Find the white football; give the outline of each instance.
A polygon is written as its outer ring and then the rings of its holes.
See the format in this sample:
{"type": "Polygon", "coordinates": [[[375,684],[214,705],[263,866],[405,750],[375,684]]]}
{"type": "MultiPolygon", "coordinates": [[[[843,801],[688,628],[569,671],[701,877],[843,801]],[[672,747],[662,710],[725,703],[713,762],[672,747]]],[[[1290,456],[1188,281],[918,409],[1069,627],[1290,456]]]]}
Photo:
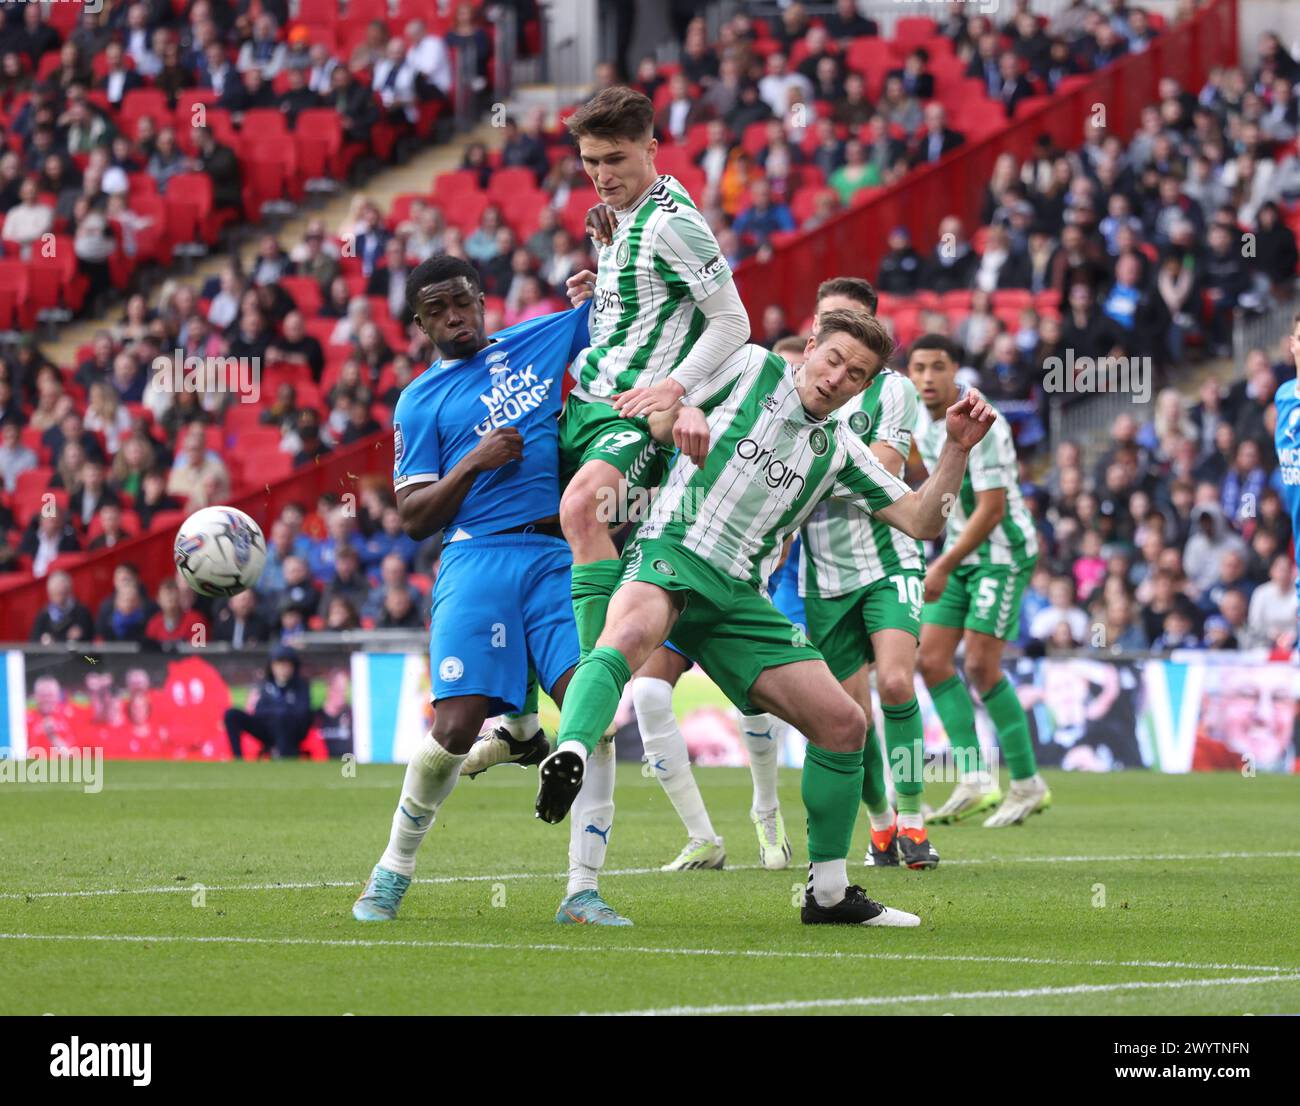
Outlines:
{"type": "Polygon", "coordinates": [[[181,576],[196,593],[210,597],[229,597],[254,585],[262,573],[266,558],[265,538],[258,524],[244,512],[229,506],[211,506],[195,511],[177,531],[174,548],[175,563],[181,576]]]}

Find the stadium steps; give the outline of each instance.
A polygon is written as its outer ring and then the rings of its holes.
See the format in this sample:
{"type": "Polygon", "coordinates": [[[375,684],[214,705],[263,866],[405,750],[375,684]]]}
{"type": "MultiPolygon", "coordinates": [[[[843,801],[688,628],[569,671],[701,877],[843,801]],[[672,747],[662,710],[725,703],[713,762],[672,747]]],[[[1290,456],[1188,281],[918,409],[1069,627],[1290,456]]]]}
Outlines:
{"type": "MultiPolygon", "coordinates": [[[[354,196],[363,194],[374,200],[383,212],[389,209],[395,196],[404,192],[428,192],[437,174],[460,168],[464,146],[480,141],[492,149],[502,145],[502,130],[484,122],[471,131],[456,135],[451,142],[421,150],[405,163],[379,172],[360,189],[342,188],[320,206],[302,205],[294,216],[278,224],[248,226],[238,251],[246,266],[253,260],[261,232],[274,231],[288,250],[301,240],[308,220],[321,219],[332,233],[347,217],[354,196]]],[[[95,331],[118,323],[122,310],[120,304],[108,314],[80,319],[60,329],[55,340],[42,343],[43,352],[57,365],[73,364],[78,349],[91,341],[95,331]]],[[[166,272],[163,279],[200,285],[207,277],[218,274],[230,254],[214,251],[188,271],[174,268],[166,272]]],[[[156,288],[149,293],[151,307],[156,295],[156,288]]]]}

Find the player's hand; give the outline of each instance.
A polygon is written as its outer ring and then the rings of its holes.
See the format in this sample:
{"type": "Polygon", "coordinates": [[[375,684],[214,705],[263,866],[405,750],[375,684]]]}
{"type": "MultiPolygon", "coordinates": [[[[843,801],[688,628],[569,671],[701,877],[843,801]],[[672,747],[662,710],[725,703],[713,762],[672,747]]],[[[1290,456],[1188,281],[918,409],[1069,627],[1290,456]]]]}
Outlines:
{"type": "Polygon", "coordinates": [[[710,443],[710,433],[706,417],[699,408],[683,406],[673,427],[673,440],[678,449],[699,467],[703,467],[710,443]]]}
{"type": "Polygon", "coordinates": [[[924,601],[929,603],[938,601],[947,585],[949,572],[941,563],[936,561],[931,563],[927,568],[924,583],[924,601]]]}
{"type": "Polygon", "coordinates": [[[617,225],[616,215],[612,206],[604,203],[598,203],[588,210],[585,220],[585,228],[588,235],[599,246],[607,246],[611,244],[617,225]]]}
{"type": "Polygon", "coordinates": [[[946,412],[946,430],[948,440],[963,449],[968,451],[986,435],[997,416],[995,409],[985,401],[977,389],[971,388],[946,412]]]}
{"type": "Polygon", "coordinates": [[[636,387],[613,397],[613,406],[624,417],[636,417],[669,410],[685,395],[685,387],[670,378],[650,387],[636,387]]]}
{"type": "Polygon", "coordinates": [[[566,291],[572,307],[577,308],[585,301],[594,297],[596,274],[589,270],[582,270],[566,279],[566,291]]]}
{"type": "Polygon", "coordinates": [[[494,470],[514,461],[522,460],[523,454],[523,442],[521,433],[514,427],[498,427],[488,432],[469,455],[478,471],[494,470]]]}

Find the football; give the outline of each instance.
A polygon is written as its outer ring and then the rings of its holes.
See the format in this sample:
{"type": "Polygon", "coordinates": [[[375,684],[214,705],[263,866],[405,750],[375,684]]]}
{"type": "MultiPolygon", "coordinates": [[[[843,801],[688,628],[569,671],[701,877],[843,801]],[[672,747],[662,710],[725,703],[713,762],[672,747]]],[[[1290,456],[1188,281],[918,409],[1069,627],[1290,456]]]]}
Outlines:
{"type": "Polygon", "coordinates": [[[254,585],[260,577],[266,558],[266,546],[264,536],[258,524],[244,512],[230,506],[211,506],[199,510],[189,516],[177,533],[174,546],[175,563],[183,579],[196,593],[210,597],[229,597],[254,585]]]}

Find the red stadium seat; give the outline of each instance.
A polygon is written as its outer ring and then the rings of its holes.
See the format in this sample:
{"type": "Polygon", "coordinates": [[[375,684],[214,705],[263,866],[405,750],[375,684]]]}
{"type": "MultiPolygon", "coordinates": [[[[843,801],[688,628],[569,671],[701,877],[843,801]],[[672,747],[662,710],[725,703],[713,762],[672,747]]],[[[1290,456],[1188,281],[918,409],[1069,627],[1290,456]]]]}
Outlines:
{"type": "Polygon", "coordinates": [[[532,171],[523,167],[508,167],[497,170],[490,179],[487,192],[494,202],[501,204],[506,198],[520,191],[529,191],[537,188],[537,181],[532,171]]]}
{"type": "Polygon", "coordinates": [[[285,276],[280,279],[279,283],[294,301],[296,306],[305,316],[310,317],[317,315],[322,307],[323,299],[319,284],[313,277],[285,276]]]}
{"type": "Polygon", "coordinates": [[[332,109],[305,109],[297,117],[293,136],[298,155],[300,174],[309,187],[313,182],[340,181],[346,177],[351,160],[346,154],[339,115],[332,109]]]}
{"type": "Polygon", "coordinates": [[[35,324],[34,312],[29,297],[27,267],[22,261],[15,259],[0,259],[0,331],[31,330],[35,324]]]}
{"type": "Polygon", "coordinates": [[[242,118],[240,132],[245,139],[256,138],[274,139],[284,143],[289,133],[283,113],[274,108],[261,108],[244,111],[242,118]]]}

